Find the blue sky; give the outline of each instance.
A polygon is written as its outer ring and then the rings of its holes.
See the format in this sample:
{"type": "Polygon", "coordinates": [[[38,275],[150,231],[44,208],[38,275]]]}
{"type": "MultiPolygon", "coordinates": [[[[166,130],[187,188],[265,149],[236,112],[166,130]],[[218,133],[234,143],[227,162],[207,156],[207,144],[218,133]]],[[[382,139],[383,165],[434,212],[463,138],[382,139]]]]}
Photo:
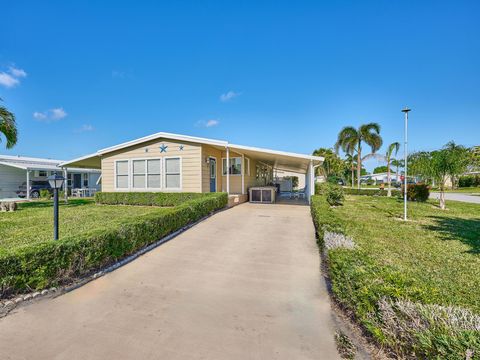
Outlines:
{"type": "Polygon", "coordinates": [[[384,142],[403,141],[403,115],[400,111],[406,104],[412,108],[410,119],[410,149],[434,149],[451,140],[470,146],[480,143],[480,5],[477,1],[366,1],[110,1],[59,1],[37,2],[13,1],[3,4],[0,26],[0,96],[17,117],[20,137],[17,147],[8,151],[2,146],[0,153],[67,159],[93,152],[101,148],[160,131],[224,139],[236,143],[311,154],[314,148],[332,146],[341,127],[374,121],[381,123],[384,142]]]}

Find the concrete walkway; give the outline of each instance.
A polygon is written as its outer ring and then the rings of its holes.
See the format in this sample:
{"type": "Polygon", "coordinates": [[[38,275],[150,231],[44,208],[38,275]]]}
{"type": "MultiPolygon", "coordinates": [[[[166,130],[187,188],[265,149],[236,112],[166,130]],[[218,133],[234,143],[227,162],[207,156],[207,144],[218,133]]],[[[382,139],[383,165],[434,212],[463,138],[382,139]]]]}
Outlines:
{"type": "MultiPolygon", "coordinates": [[[[465,202],[472,203],[476,203],[480,204],[480,196],[473,195],[462,193],[445,192],[445,198],[447,201],[450,200],[465,202]]],[[[429,195],[431,199],[439,199],[441,193],[433,192],[429,195]]]]}
{"type": "Polygon", "coordinates": [[[308,207],[297,205],[262,205],[244,204],[218,214],[197,225],[176,238],[123,267],[74,291],[54,299],[46,299],[20,308],[0,321],[0,359],[271,359],[338,359],[333,337],[332,318],[327,291],[320,273],[319,257],[308,207]]]}

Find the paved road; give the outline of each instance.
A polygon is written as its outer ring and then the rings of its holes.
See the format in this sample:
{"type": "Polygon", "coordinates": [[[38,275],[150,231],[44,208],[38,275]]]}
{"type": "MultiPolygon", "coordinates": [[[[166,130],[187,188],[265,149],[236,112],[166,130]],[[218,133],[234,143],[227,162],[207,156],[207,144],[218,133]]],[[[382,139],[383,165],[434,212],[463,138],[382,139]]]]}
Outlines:
{"type": "MultiPolygon", "coordinates": [[[[472,195],[461,193],[450,193],[448,192],[444,194],[447,201],[450,200],[465,202],[472,203],[476,203],[480,204],[480,196],[472,195]]],[[[440,193],[434,192],[430,193],[430,198],[435,199],[439,199],[440,193]]]]}
{"type": "Polygon", "coordinates": [[[19,308],[12,314],[0,320],[0,359],[270,359],[338,359],[333,339],[332,318],[328,296],[319,269],[319,258],[314,237],[314,230],[307,206],[244,204],[211,217],[167,243],[125,266],[72,292],[54,299],[47,299],[19,308]]]}

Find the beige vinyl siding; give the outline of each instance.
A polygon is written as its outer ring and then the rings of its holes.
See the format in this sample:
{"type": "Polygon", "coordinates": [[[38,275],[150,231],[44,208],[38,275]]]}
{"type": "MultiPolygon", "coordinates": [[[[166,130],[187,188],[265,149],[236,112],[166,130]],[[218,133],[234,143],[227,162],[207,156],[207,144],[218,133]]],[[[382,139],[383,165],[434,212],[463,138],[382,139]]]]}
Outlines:
{"type": "Polygon", "coordinates": [[[212,157],[216,158],[217,165],[217,169],[216,173],[217,177],[216,181],[217,181],[216,189],[217,193],[222,191],[222,174],[221,163],[222,151],[210,146],[206,145],[202,145],[202,157],[201,161],[202,175],[202,192],[210,192],[210,167],[206,160],[208,157],[212,157]]]}
{"type": "MultiPolygon", "coordinates": [[[[115,172],[114,168],[116,160],[149,159],[153,159],[169,157],[181,157],[181,191],[186,192],[202,192],[201,167],[201,145],[192,143],[168,140],[156,139],[156,140],[115,151],[102,156],[102,191],[108,192],[115,191],[114,180],[114,176],[115,172]],[[167,146],[167,151],[162,153],[159,151],[162,145],[167,146]],[[181,145],[183,145],[183,150],[179,150],[181,145]]],[[[162,166],[162,183],[164,183],[165,175],[165,170],[162,166]]],[[[157,191],[170,191],[168,189],[163,188],[157,191]]],[[[130,191],[142,191],[131,189],[130,191]]],[[[130,190],[127,189],[119,191],[128,191],[130,190]]]]}

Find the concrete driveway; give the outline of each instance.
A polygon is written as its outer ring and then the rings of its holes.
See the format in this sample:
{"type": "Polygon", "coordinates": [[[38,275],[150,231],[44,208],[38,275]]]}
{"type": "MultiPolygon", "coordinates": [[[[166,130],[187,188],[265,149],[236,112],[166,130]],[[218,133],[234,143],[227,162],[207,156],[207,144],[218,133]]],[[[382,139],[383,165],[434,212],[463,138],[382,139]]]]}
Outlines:
{"type": "MultiPolygon", "coordinates": [[[[465,202],[472,203],[476,203],[480,204],[480,196],[473,195],[462,193],[454,193],[446,192],[445,194],[445,198],[447,201],[450,200],[465,202]]],[[[439,199],[441,193],[433,192],[429,195],[431,199],[439,199]]]]}
{"type": "Polygon", "coordinates": [[[308,206],[244,204],[217,214],[129,264],[76,290],[55,299],[46,299],[18,308],[15,312],[0,320],[0,359],[281,359],[338,359],[333,337],[332,318],[328,295],[320,271],[319,257],[314,236],[314,231],[308,206]]]}

